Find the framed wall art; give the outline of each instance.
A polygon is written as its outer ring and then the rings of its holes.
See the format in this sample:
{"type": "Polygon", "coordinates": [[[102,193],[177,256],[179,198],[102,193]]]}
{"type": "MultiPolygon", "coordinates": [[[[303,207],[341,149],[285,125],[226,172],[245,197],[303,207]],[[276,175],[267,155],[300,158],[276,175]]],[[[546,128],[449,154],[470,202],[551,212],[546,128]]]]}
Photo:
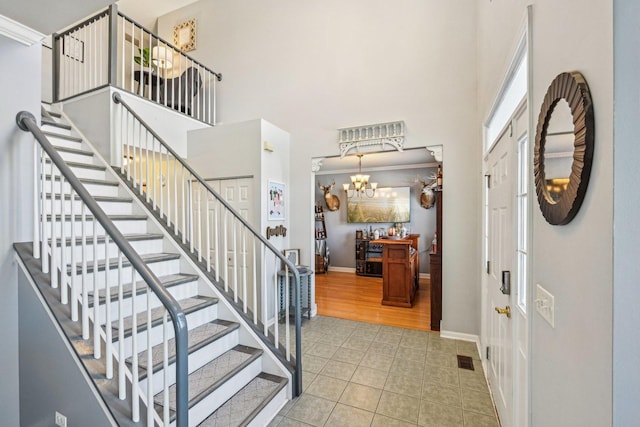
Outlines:
{"type": "Polygon", "coordinates": [[[186,52],[192,51],[196,49],[196,19],[190,19],[174,26],[173,31],[173,44],[183,51],[186,52]]]}
{"type": "Polygon", "coordinates": [[[276,182],[278,181],[269,180],[267,193],[268,199],[268,220],[285,220],[286,195],[286,187],[284,183],[276,182]]]}

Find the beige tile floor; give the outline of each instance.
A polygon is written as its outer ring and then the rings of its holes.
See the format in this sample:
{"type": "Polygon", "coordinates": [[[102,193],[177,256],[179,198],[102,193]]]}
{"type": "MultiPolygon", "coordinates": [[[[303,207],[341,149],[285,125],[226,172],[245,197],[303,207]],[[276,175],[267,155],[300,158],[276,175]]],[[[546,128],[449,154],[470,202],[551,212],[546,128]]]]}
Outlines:
{"type": "Polygon", "coordinates": [[[499,427],[476,348],[474,343],[440,338],[439,334],[319,316],[303,323],[302,334],[303,364],[303,394],[285,406],[269,426],[428,426],[499,427]],[[457,354],[471,356],[474,360],[475,372],[457,368],[457,354]]]}

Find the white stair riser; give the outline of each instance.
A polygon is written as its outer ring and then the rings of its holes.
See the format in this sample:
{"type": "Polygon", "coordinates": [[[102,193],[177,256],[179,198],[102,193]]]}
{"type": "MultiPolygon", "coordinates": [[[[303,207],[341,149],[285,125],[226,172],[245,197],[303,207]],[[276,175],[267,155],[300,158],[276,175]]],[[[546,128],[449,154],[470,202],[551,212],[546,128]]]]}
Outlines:
{"type": "Polygon", "coordinates": [[[285,405],[288,400],[287,391],[287,387],[283,387],[263,409],[256,415],[254,419],[249,422],[248,427],[262,427],[269,424],[270,422],[279,411],[285,405]]]}
{"type": "MultiPolygon", "coordinates": [[[[133,206],[132,202],[126,201],[97,201],[98,205],[109,215],[131,215],[133,212],[133,206]]],[[[83,202],[79,199],[74,199],[73,204],[73,210],[78,215],[82,213],[83,202]]],[[[53,204],[54,204],[53,208],[56,213],[61,214],[62,204],[60,200],[56,199],[53,204]]],[[[72,200],[65,200],[64,207],[66,214],[71,214],[72,200]]],[[[45,213],[51,213],[51,199],[47,197],[44,208],[45,213]]]]}
{"type": "Polygon", "coordinates": [[[98,180],[102,180],[102,181],[106,180],[106,171],[104,170],[90,169],[72,166],[71,165],[71,169],[78,178],[82,178],[98,180]]]}
{"type": "MultiPolygon", "coordinates": [[[[204,308],[187,314],[186,317],[190,330],[210,321],[217,319],[217,303],[204,308]]],[[[153,327],[151,333],[151,346],[158,345],[163,342],[164,334],[162,324],[153,327]]],[[[138,353],[147,349],[147,330],[137,333],[138,353]]],[[[132,335],[125,338],[124,343],[125,357],[128,358],[132,356],[133,352],[132,345],[132,335]]],[[[174,338],[174,329],[170,317],[168,317],[168,339],[174,338]]],[[[114,342],[114,351],[119,351],[119,342],[114,342]]],[[[113,329],[114,339],[117,339],[117,330],[113,329]]]]}
{"type": "MultiPolygon", "coordinates": [[[[126,219],[122,220],[118,219],[113,221],[116,226],[121,233],[124,234],[147,233],[147,220],[130,220],[126,219]]],[[[81,217],[79,214],[76,218],[75,225],[76,234],[78,237],[82,235],[82,226],[81,217]]],[[[93,236],[93,220],[89,220],[85,225],[85,234],[93,236]]],[[[71,222],[70,219],[64,222],[64,228],[67,239],[71,237],[71,222]]],[[[62,229],[60,221],[56,221],[56,225],[55,229],[56,233],[56,238],[60,240],[60,234],[62,229]]],[[[51,236],[50,235],[51,226],[48,220],[45,227],[47,237],[51,236]]],[[[104,234],[102,226],[98,223],[97,231],[99,236],[104,234]]]]}
{"type": "MultiPolygon", "coordinates": [[[[49,132],[61,135],[71,136],[71,130],[69,129],[59,128],[61,127],[45,124],[41,126],[41,130],[45,132],[49,132]]],[[[61,121],[54,119],[55,120],[50,119],[46,119],[49,121],[53,121],[57,123],[62,123],[61,121]]],[[[62,139],[60,138],[56,138],[49,135],[48,138],[51,140],[55,139],[56,140],[62,139]]]]}
{"type": "Polygon", "coordinates": [[[255,360],[249,365],[235,375],[195,405],[189,409],[189,426],[196,426],[206,419],[210,415],[227,401],[232,396],[240,390],[262,372],[262,357],[255,360]]]}
{"type": "MultiPolygon", "coordinates": [[[[163,243],[162,239],[150,239],[146,240],[133,240],[129,242],[139,255],[154,253],[159,253],[163,251],[163,243]]],[[[88,262],[92,262],[94,254],[93,247],[93,237],[89,236],[86,240],[86,250],[84,257],[88,262]]],[[[116,258],[118,255],[118,247],[110,238],[109,251],[109,258],[116,258]]],[[[106,258],[105,253],[105,246],[104,242],[98,242],[97,251],[97,258],[100,260],[106,258]]],[[[81,242],[76,242],[76,247],[75,252],[76,262],[81,262],[82,246],[81,242]]],[[[69,238],[67,238],[67,245],[64,250],[67,261],[71,262],[71,242],[69,238]]],[[[61,255],[60,247],[58,245],[58,251],[57,256],[60,257],[61,255]]]]}
{"type": "MultiPolygon", "coordinates": [[[[117,197],[119,194],[119,190],[117,186],[97,184],[83,183],[83,184],[89,193],[94,196],[117,197]]],[[[60,194],[60,182],[56,181],[54,184],[54,192],[60,194]]],[[[64,194],[69,194],[70,189],[70,185],[66,182],[62,190],[66,193],[64,194]]],[[[49,182],[45,182],[45,192],[50,194],[51,190],[51,186],[49,182]]]]}
{"type": "MultiPolygon", "coordinates": [[[[179,273],[179,267],[180,259],[149,263],[148,266],[157,277],[161,276],[179,273]]],[[[95,274],[98,289],[103,289],[105,286],[105,270],[101,270],[96,273],[87,271],[86,278],[90,291],[93,291],[94,281],[94,276],[95,274]]],[[[118,285],[118,268],[110,268],[108,276],[109,286],[113,287],[118,285]]],[[[131,266],[122,267],[122,276],[125,283],[131,283],[132,271],[131,266]]],[[[136,274],[136,280],[140,280],[139,274],[136,274]]],[[[81,273],[77,271],[76,275],[81,277],[81,273]]]]}
{"type": "MultiPolygon", "coordinates": [[[[103,200],[97,201],[98,205],[109,215],[131,215],[133,212],[133,205],[131,201],[122,200],[122,201],[117,200],[113,201],[109,200],[108,201],[103,200]]],[[[76,215],[81,215],[83,203],[79,198],[74,198],[73,205],[73,210],[76,215]]],[[[53,205],[54,213],[61,214],[62,204],[59,198],[55,198],[53,205]]],[[[71,214],[72,201],[65,197],[64,209],[66,214],[71,214]]],[[[46,196],[44,210],[47,214],[51,213],[51,200],[50,196],[46,196]]]]}
{"type": "Polygon", "coordinates": [[[94,162],[95,156],[89,155],[78,153],[70,152],[59,150],[58,153],[66,162],[74,162],[83,164],[92,165],[97,164],[94,162]]]}
{"type": "MultiPolygon", "coordinates": [[[[190,374],[224,353],[230,350],[239,344],[239,331],[237,329],[192,353],[189,354],[189,360],[188,365],[190,374]]],[[[164,378],[164,370],[160,368],[153,374],[153,383],[154,395],[162,391],[164,378]]],[[[174,364],[169,364],[168,379],[169,384],[175,384],[175,371],[174,364]]],[[[141,383],[146,391],[146,378],[141,383]]]]}
{"type": "MultiPolygon", "coordinates": [[[[197,295],[197,280],[183,284],[174,286],[168,288],[169,293],[177,300],[189,298],[197,295]]],[[[136,294],[136,312],[141,312],[146,310],[146,305],[147,297],[146,293],[136,294]]],[[[130,315],[132,311],[132,297],[124,297],[122,306],[125,314],[130,315]]],[[[119,309],[117,300],[112,302],[109,305],[111,317],[111,321],[117,318],[119,309]]],[[[106,312],[107,306],[104,302],[99,305],[100,324],[104,326],[106,319],[106,312]]],[[[152,309],[158,307],[162,304],[154,294],[152,297],[151,305],[152,309]]],[[[111,296],[117,296],[117,288],[110,288],[111,296]]],[[[81,293],[78,291],[78,298],[80,298],[81,293]]],[[[94,310],[93,305],[91,310],[94,310]]]]}

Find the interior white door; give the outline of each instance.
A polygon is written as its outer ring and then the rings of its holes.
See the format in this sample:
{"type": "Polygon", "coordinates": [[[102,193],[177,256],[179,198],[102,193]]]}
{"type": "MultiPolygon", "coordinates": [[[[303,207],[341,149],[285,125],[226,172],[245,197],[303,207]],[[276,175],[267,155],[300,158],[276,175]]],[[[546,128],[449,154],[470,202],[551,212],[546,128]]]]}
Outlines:
{"type": "MultiPolygon", "coordinates": [[[[218,261],[220,266],[226,266],[226,270],[221,271],[221,275],[230,289],[249,305],[253,302],[251,292],[252,286],[249,282],[253,276],[253,248],[251,236],[243,230],[239,221],[230,214],[226,214],[222,211],[218,214],[219,228],[224,235],[218,247],[220,252],[218,261]]],[[[217,191],[230,206],[240,213],[243,218],[251,223],[252,178],[231,179],[210,181],[210,185],[217,191]]],[[[215,257],[216,253],[211,255],[215,257]]]]}
{"type": "Polygon", "coordinates": [[[502,426],[507,427],[513,425],[513,328],[511,315],[515,311],[509,294],[503,292],[503,280],[507,280],[513,269],[514,237],[514,223],[513,206],[515,177],[512,158],[512,139],[508,131],[501,136],[488,157],[489,188],[488,193],[488,259],[490,263],[487,285],[487,306],[485,310],[487,318],[488,333],[487,341],[489,349],[488,377],[502,426]]]}

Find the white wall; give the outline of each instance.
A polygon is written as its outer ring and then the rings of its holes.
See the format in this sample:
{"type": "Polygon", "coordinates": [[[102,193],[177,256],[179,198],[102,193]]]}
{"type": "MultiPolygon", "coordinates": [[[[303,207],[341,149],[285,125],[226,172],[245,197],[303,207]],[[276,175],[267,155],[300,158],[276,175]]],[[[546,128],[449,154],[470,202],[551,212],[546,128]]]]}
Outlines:
{"type": "Polygon", "coordinates": [[[40,113],[40,82],[41,46],[38,44],[28,47],[0,36],[0,55],[2,59],[2,73],[3,77],[0,81],[0,92],[5,98],[5,102],[0,103],[0,182],[0,276],[2,280],[0,284],[0,341],[3,347],[0,353],[0,410],[3,425],[19,425],[18,376],[19,357],[18,350],[18,282],[17,270],[12,246],[14,242],[33,240],[31,214],[33,210],[32,198],[33,190],[33,136],[18,129],[15,120],[16,114],[23,110],[31,111],[39,121],[40,113]]]}
{"type": "Polygon", "coordinates": [[[310,158],[338,155],[337,128],[398,120],[406,122],[406,147],[443,144],[447,163],[444,211],[444,245],[447,251],[444,261],[443,284],[443,329],[479,334],[480,244],[479,197],[481,139],[476,113],[476,32],[475,3],[467,1],[403,0],[392,4],[382,0],[303,2],[295,0],[215,0],[198,2],[159,18],[158,31],[161,37],[168,37],[176,23],[193,17],[198,20],[198,48],[189,54],[224,75],[218,91],[218,119],[224,123],[263,117],[291,133],[291,198],[295,211],[291,216],[291,246],[303,248],[303,261],[312,255],[314,187],[310,158]]]}
{"type": "Polygon", "coordinates": [[[512,55],[525,14],[527,3],[533,3],[532,56],[532,116],[536,121],[545,92],[553,79],[560,72],[575,70],[582,72],[590,87],[595,109],[596,131],[594,161],[589,187],[581,210],[573,221],[565,226],[552,226],[546,223],[536,203],[533,210],[533,278],[530,286],[540,283],[556,297],[555,328],[551,328],[531,307],[529,317],[533,323],[531,349],[532,369],[531,373],[532,395],[533,426],[569,425],[610,425],[612,412],[611,396],[612,346],[612,236],[613,123],[613,63],[612,59],[613,33],[612,1],[594,0],[587,5],[581,0],[540,0],[523,2],[479,2],[478,100],[481,118],[486,118],[512,55]]]}
{"type": "Polygon", "coordinates": [[[638,81],[640,42],[640,3],[636,0],[614,0],[614,68],[615,72],[614,105],[615,115],[614,124],[615,164],[613,181],[614,207],[614,231],[613,314],[613,425],[620,426],[640,425],[640,405],[636,404],[640,392],[640,340],[638,333],[640,314],[637,305],[640,300],[638,249],[640,238],[640,223],[637,216],[640,211],[640,199],[637,195],[640,181],[640,169],[637,164],[640,157],[637,124],[640,113],[640,85],[638,81]]]}

